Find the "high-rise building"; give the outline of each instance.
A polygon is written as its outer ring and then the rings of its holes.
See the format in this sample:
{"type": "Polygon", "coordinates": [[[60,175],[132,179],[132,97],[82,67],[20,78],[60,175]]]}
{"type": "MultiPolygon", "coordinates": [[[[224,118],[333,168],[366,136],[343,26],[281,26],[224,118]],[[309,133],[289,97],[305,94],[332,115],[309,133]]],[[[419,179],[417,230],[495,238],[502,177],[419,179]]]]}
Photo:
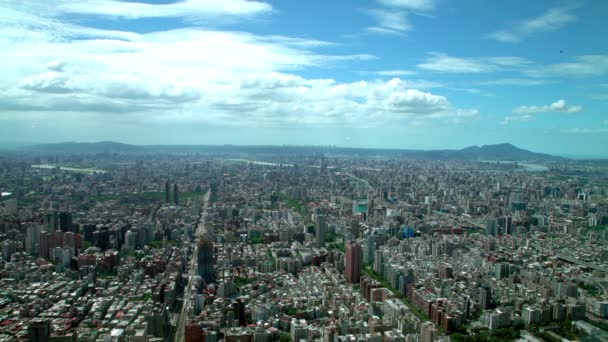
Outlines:
{"type": "Polygon", "coordinates": [[[479,302],[482,310],[485,310],[490,308],[492,301],[492,297],[491,288],[488,286],[484,286],[480,288],[479,293],[479,302]]]}
{"type": "Polygon", "coordinates": [[[498,223],[495,217],[489,217],[485,219],[485,224],[486,234],[489,236],[497,236],[498,234],[498,223]]]}
{"type": "Polygon", "coordinates": [[[355,241],[350,240],[346,244],[345,269],[347,279],[351,284],[355,284],[360,282],[360,281],[362,250],[361,246],[355,241]]]}
{"type": "Polygon", "coordinates": [[[168,203],[170,202],[170,184],[168,179],[165,184],[165,202],[168,203]]]}
{"type": "Polygon", "coordinates": [[[61,212],[59,215],[59,226],[61,231],[65,232],[72,231],[73,222],[72,219],[72,213],[68,212],[61,212]]]}
{"type": "Polygon", "coordinates": [[[48,258],[50,255],[50,234],[46,231],[42,231],[40,234],[39,245],[38,243],[39,249],[39,255],[44,258],[48,258]]]}
{"type": "Polygon", "coordinates": [[[420,341],[423,342],[431,342],[435,341],[435,337],[437,336],[437,331],[435,325],[431,322],[425,322],[420,325],[420,337],[421,335],[420,341]]]}
{"type": "Polygon", "coordinates": [[[205,238],[201,238],[198,242],[198,273],[201,278],[207,283],[211,283],[215,281],[215,276],[213,267],[214,251],[214,246],[213,242],[205,238]]]}
{"type": "Polygon", "coordinates": [[[55,211],[50,210],[43,215],[43,223],[46,227],[46,231],[53,232],[59,228],[59,216],[57,212],[55,211]]]}
{"type": "Polygon", "coordinates": [[[320,248],[325,246],[325,235],[327,232],[327,223],[326,216],[322,214],[320,214],[316,216],[315,221],[315,238],[316,246],[320,248]]]}
{"type": "Polygon", "coordinates": [[[41,226],[37,225],[32,225],[27,227],[26,232],[26,237],[25,244],[26,252],[30,254],[39,254],[39,242],[40,238],[41,226]]]}
{"type": "Polygon", "coordinates": [[[34,320],[29,324],[28,329],[28,342],[44,342],[49,341],[50,333],[50,322],[46,320],[34,320]]]}
{"type": "Polygon", "coordinates": [[[513,225],[512,218],[511,216],[507,216],[505,217],[504,234],[508,235],[512,235],[513,233],[513,225]]]}
{"type": "Polygon", "coordinates": [[[173,191],[173,200],[175,205],[178,205],[179,203],[178,185],[176,184],[174,184],[173,191]]]}

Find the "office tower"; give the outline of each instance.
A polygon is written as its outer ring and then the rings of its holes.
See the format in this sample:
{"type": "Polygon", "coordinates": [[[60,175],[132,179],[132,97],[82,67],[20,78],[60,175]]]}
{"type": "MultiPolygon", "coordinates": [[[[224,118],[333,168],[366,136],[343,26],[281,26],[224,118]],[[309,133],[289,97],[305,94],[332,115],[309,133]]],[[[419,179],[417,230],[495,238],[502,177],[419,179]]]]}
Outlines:
{"type": "Polygon", "coordinates": [[[44,231],[40,233],[39,247],[39,255],[44,258],[49,258],[50,252],[50,239],[51,241],[50,234],[46,231],[44,231]]]}
{"type": "Polygon", "coordinates": [[[92,224],[86,224],[82,226],[83,234],[83,239],[91,243],[93,242],[93,238],[94,238],[93,234],[96,229],[96,226],[92,224]]]}
{"type": "Polygon", "coordinates": [[[512,218],[511,216],[507,216],[506,218],[505,216],[505,227],[504,234],[507,235],[512,235],[513,233],[513,229],[512,218]]]}
{"type": "Polygon", "coordinates": [[[205,238],[201,238],[198,242],[198,273],[201,277],[207,284],[211,283],[215,281],[215,277],[213,268],[214,250],[214,246],[213,242],[205,238]]]}
{"type": "Polygon", "coordinates": [[[508,277],[509,273],[509,266],[507,263],[501,262],[495,264],[495,278],[499,280],[508,277]]]}
{"type": "Polygon", "coordinates": [[[35,320],[30,323],[28,327],[28,342],[44,342],[49,341],[50,333],[50,322],[46,320],[35,320]]]}
{"type": "Polygon", "coordinates": [[[361,261],[362,255],[362,249],[360,245],[355,241],[347,241],[346,247],[345,266],[346,278],[351,284],[355,284],[360,282],[361,261]]]}
{"type": "Polygon", "coordinates": [[[509,211],[513,212],[517,211],[524,210],[527,208],[527,202],[525,202],[524,194],[521,192],[511,192],[509,196],[508,202],[509,206],[509,211]]]}
{"type": "Polygon", "coordinates": [[[98,230],[93,233],[93,245],[100,248],[102,251],[108,249],[109,247],[109,237],[110,235],[106,227],[101,230],[98,230]]]}
{"type": "Polygon", "coordinates": [[[322,214],[320,214],[316,216],[315,221],[315,238],[316,246],[320,248],[325,246],[325,235],[327,232],[327,225],[326,216],[322,214]]]}
{"type": "Polygon", "coordinates": [[[55,211],[48,211],[50,212],[46,212],[43,216],[43,223],[46,227],[46,231],[53,232],[59,228],[59,217],[57,212],[55,211]]]}
{"type": "Polygon", "coordinates": [[[357,221],[353,221],[351,222],[350,231],[351,235],[352,233],[353,238],[359,238],[359,228],[360,230],[359,222],[357,221]]]}
{"type": "Polygon", "coordinates": [[[168,203],[170,202],[170,184],[168,179],[165,184],[165,202],[168,203]]]}
{"type": "Polygon", "coordinates": [[[372,265],[374,262],[374,255],[376,247],[375,239],[373,235],[370,235],[366,237],[364,245],[364,263],[367,265],[372,265]]]}
{"type": "Polygon", "coordinates": [[[178,189],[178,185],[176,184],[174,184],[173,192],[173,196],[174,204],[177,205],[179,204],[179,198],[178,189]]]}
{"type": "Polygon", "coordinates": [[[10,260],[11,256],[17,251],[17,243],[11,240],[7,240],[2,243],[2,255],[5,261],[6,260],[10,260]]]}
{"type": "Polygon", "coordinates": [[[492,300],[491,289],[489,286],[484,286],[479,289],[479,302],[482,310],[486,310],[490,308],[492,300]]]}
{"type": "Polygon", "coordinates": [[[72,231],[72,224],[73,226],[72,218],[72,214],[69,212],[61,212],[59,215],[59,227],[61,231],[65,232],[72,231]]]}
{"type": "Polygon", "coordinates": [[[497,236],[498,234],[498,223],[495,217],[489,217],[485,219],[485,224],[486,234],[489,236],[497,236]]]}
{"type": "Polygon", "coordinates": [[[32,254],[37,254],[40,252],[38,247],[40,238],[41,226],[37,225],[29,225],[26,230],[26,235],[25,248],[27,253],[32,254]]]}

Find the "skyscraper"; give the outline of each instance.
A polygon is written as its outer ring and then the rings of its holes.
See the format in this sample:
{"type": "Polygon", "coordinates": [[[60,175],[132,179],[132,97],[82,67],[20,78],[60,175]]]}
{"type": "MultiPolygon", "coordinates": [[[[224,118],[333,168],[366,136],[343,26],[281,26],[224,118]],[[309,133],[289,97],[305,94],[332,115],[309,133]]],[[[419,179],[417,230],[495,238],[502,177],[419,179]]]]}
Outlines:
{"type": "Polygon", "coordinates": [[[491,236],[497,236],[498,234],[498,223],[495,217],[489,217],[485,219],[485,223],[486,235],[491,236]]]}
{"type": "Polygon", "coordinates": [[[201,278],[207,283],[211,283],[215,281],[215,276],[213,268],[214,250],[214,246],[213,242],[205,238],[201,238],[198,242],[198,273],[201,278]]]}
{"type": "Polygon", "coordinates": [[[49,341],[50,331],[50,322],[46,320],[34,320],[29,324],[28,329],[28,342],[44,342],[49,341]]]}
{"type": "Polygon", "coordinates": [[[170,202],[170,184],[168,179],[165,184],[165,202],[168,203],[170,202]]]}
{"type": "Polygon", "coordinates": [[[510,216],[508,216],[506,217],[505,218],[504,233],[510,235],[512,235],[513,231],[512,222],[512,217],[510,216]]]}
{"type": "Polygon", "coordinates": [[[179,198],[178,189],[178,185],[176,184],[174,184],[173,191],[173,197],[174,203],[175,205],[179,204],[179,198]]]}
{"type": "Polygon", "coordinates": [[[492,297],[491,288],[488,286],[484,286],[479,289],[479,302],[482,310],[485,310],[490,308],[492,301],[492,297]]]}
{"type": "Polygon", "coordinates": [[[361,264],[362,250],[361,246],[355,241],[352,240],[347,242],[346,247],[345,268],[346,278],[350,283],[355,284],[360,282],[360,276],[361,264]]]}
{"type": "Polygon", "coordinates": [[[315,238],[316,246],[320,248],[325,246],[325,235],[327,232],[327,225],[326,216],[322,214],[320,214],[316,216],[315,221],[315,238]]]}
{"type": "Polygon", "coordinates": [[[73,222],[72,217],[72,213],[68,212],[62,212],[60,213],[59,214],[59,226],[61,230],[61,231],[65,232],[72,231],[73,222]]]}

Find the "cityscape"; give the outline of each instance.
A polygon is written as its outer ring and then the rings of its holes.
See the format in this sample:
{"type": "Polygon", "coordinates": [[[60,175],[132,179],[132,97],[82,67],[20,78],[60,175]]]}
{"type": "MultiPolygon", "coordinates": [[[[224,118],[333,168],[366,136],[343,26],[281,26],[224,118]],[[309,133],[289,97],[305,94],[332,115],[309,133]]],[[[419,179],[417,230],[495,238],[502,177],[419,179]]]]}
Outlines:
{"type": "Polygon", "coordinates": [[[0,342],[608,342],[608,0],[0,0],[0,321],[0,342]]]}
{"type": "Polygon", "coordinates": [[[604,161],[577,161],[524,151],[508,144],[470,148],[488,160],[470,159],[461,151],[441,151],[444,158],[431,158],[434,152],[353,149],[324,147],[217,146],[145,147],[108,143],[40,145],[3,153],[0,162],[0,232],[2,251],[0,266],[0,341],[516,341],[608,341],[608,164],[604,161]],[[520,160],[522,154],[539,157],[534,160],[520,160]]]}

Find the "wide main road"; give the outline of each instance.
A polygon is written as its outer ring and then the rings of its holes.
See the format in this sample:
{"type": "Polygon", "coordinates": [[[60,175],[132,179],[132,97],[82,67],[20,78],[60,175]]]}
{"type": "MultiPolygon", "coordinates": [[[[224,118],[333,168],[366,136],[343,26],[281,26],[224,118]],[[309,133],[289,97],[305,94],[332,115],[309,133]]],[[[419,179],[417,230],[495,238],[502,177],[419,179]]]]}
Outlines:
{"type": "Polygon", "coordinates": [[[196,228],[194,236],[195,238],[195,245],[190,262],[188,266],[188,282],[184,291],[183,298],[182,308],[176,324],[176,332],[174,341],[180,342],[184,341],[185,325],[187,319],[190,303],[192,299],[192,295],[193,280],[197,274],[198,239],[202,237],[205,231],[205,223],[207,215],[207,207],[210,196],[210,190],[208,190],[204,197],[200,214],[199,224],[196,228]]]}

